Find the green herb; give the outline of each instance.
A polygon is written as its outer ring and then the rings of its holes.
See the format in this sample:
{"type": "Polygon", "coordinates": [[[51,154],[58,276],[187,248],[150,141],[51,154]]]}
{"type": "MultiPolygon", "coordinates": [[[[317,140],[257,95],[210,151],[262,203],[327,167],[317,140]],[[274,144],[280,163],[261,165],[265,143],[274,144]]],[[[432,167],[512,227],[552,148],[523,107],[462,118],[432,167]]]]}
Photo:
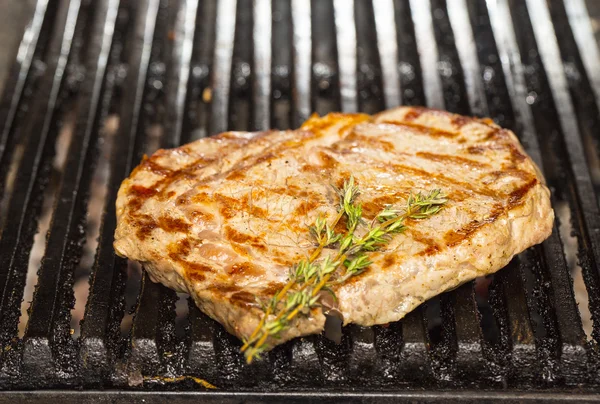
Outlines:
{"type": "Polygon", "coordinates": [[[277,338],[290,324],[297,315],[311,316],[311,310],[320,307],[320,291],[327,291],[333,295],[332,286],[341,284],[362,273],[372,264],[367,253],[375,251],[388,243],[394,234],[400,233],[406,229],[405,219],[425,219],[437,213],[447,201],[441,190],[436,189],[424,195],[420,193],[410,194],[405,209],[399,210],[387,205],[366,229],[363,237],[357,237],[354,232],[362,222],[362,205],[355,203],[360,193],[353,177],[344,182],[343,190],[336,189],[340,198],[340,207],[337,215],[330,225],[322,216],[317,218],[314,225],[309,228],[310,234],[318,245],[308,259],[301,260],[290,269],[288,283],[267,302],[261,304],[264,315],[253,333],[245,342],[241,349],[249,363],[271,348],[268,338],[277,338]],[[333,229],[344,215],[347,219],[347,233],[338,235],[333,229]],[[335,254],[319,259],[324,247],[336,247],[335,254]]]}

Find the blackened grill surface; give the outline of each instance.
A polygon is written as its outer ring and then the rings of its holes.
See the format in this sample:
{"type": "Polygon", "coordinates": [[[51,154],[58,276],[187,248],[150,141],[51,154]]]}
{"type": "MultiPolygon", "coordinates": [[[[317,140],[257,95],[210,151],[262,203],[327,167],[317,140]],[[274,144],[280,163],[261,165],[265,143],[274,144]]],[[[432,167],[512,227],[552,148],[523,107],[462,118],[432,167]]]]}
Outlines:
{"type": "Polygon", "coordinates": [[[196,398],[215,402],[324,400],[350,402],[406,400],[418,402],[459,401],[598,400],[600,373],[600,214],[598,206],[599,111],[600,83],[598,76],[599,55],[584,0],[353,0],[97,0],[39,0],[0,103],[0,188],[5,194],[0,225],[0,389],[12,391],[0,396],[0,401],[83,400],[155,400],[196,398]],[[550,239],[518,256],[490,281],[487,312],[479,304],[474,282],[424,304],[398,323],[370,328],[347,326],[340,345],[315,335],[274,348],[263,362],[247,366],[238,351],[241,344],[189,302],[184,335],[176,334],[175,293],[143,277],[136,306],[125,307],[126,261],[115,256],[112,245],[115,222],[114,200],[120,183],[144,154],[223,131],[297,127],[311,112],[360,111],[371,113],[401,104],[434,106],[462,114],[486,116],[515,131],[548,180],[554,206],[568,206],[593,322],[590,341],[584,334],[562,242],[572,234],[559,234],[559,220],[550,239]],[[42,198],[49,183],[57,136],[68,110],[77,112],[75,128],[57,190],[45,252],[24,338],[18,338],[17,327],[31,247],[41,213],[42,198]],[[93,170],[100,159],[108,159],[109,176],[98,246],[90,278],[90,291],[79,338],[70,335],[74,274],[82,254],[93,170]],[[109,156],[100,154],[101,130],[109,114],[119,116],[119,129],[109,156]],[[126,310],[135,310],[131,331],[124,337],[119,329],[126,310]],[[160,133],[158,142],[149,133],[160,133]]]}

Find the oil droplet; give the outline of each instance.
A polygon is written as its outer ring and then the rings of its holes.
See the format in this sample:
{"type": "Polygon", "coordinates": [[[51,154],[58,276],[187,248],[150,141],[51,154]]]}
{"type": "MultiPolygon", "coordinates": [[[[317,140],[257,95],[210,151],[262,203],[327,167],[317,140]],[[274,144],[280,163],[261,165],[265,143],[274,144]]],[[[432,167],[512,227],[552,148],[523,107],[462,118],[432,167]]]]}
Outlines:
{"type": "Polygon", "coordinates": [[[210,103],[212,99],[212,90],[210,87],[206,87],[203,91],[202,96],[202,100],[206,103],[210,103]]]}

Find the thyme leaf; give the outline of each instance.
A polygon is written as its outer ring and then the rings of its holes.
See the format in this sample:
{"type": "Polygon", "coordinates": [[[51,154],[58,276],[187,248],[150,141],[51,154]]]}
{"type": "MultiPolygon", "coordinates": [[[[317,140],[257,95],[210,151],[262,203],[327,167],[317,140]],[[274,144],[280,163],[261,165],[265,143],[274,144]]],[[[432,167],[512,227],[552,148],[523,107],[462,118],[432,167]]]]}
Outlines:
{"type": "Polygon", "coordinates": [[[372,263],[368,254],[379,249],[388,243],[394,235],[402,232],[407,228],[406,219],[423,220],[435,215],[446,204],[447,199],[439,188],[425,194],[419,193],[409,195],[404,209],[398,209],[388,205],[376,215],[370,226],[365,231],[362,237],[357,237],[355,232],[362,221],[362,206],[355,201],[361,193],[352,175],[344,184],[343,189],[336,189],[340,199],[339,211],[333,222],[329,224],[326,219],[319,216],[309,228],[309,233],[318,245],[308,259],[301,260],[290,268],[288,283],[267,302],[259,302],[264,314],[251,336],[245,340],[241,350],[245,354],[248,364],[259,357],[270,348],[269,338],[280,338],[281,333],[289,327],[294,318],[298,315],[310,316],[312,310],[319,307],[320,291],[327,291],[337,300],[332,287],[343,283],[367,270],[372,263]],[[347,217],[346,234],[338,234],[333,230],[343,216],[347,217]],[[324,247],[336,247],[336,254],[320,258],[324,247]]]}

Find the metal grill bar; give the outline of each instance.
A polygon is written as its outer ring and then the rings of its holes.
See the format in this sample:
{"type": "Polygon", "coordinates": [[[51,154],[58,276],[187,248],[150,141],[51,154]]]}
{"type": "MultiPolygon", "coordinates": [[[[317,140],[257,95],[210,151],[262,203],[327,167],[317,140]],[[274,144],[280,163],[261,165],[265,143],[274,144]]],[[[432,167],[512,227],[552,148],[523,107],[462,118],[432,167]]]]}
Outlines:
{"type": "Polygon", "coordinates": [[[310,84],[311,70],[311,53],[312,33],[311,14],[312,6],[310,0],[291,0],[293,35],[293,78],[294,112],[292,121],[293,127],[298,127],[302,122],[308,118],[311,113],[311,88],[310,84]]]}
{"type": "MultiPolygon", "coordinates": [[[[472,378],[477,374],[493,381],[497,368],[485,366],[486,359],[498,363],[497,357],[491,356],[488,343],[484,340],[481,325],[481,316],[477,307],[474,284],[467,284],[454,293],[454,309],[457,333],[457,367],[472,378]]],[[[490,112],[487,103],[479,58],[474,38],[475,31],[463,28],[470,25],[471,20],[467,3],[461,0],[449,1],[447,7],[448,15],[452,28],[452,32],[456,39],[456,47],[464,79],[471,114],[482,116],[489,116],[490,112]]]]}
{"type": "Polygon", "coordinates": [[[339,70],[339,75],[341,98],[341,111],[351,113],[358,111],[357,94],[356,71],[357,62],[356,57],[357,47],[354,8],[355,10],[355,4],[354,0],[334,0],[334,13],[336,32],[336,39],[339,70]]]}
{"type": "MultiPolygon", "coordinates": [[[[501,111],[513,115],[513,111],[517,112],[518,125],[520,138],[533,160],[539,165],[541,164],[541,155],[533,124],[533,119],[526,99],[527,95],[520,55],[518,51],[512,22],[506,2],[488,2],[490,21],[496,41],[499,58],[502,62],[502,67],[512,106],[510,110],[501,111]]],[[[500,310],[505,309],[507,323],[510,329],[506,349],[510,349],[510,360],[507,371],[507,378],[512,381],[515,375],[531,380],[540,373],[538,367],[537,356],[534,343],[534,332],[530,321],[523,283],[519,272],[520,260],[516,259],[504,272],[499,275],[504,296],[503,304],[500,310]]],[[[480,10],[486,7],[481,5],[480,10]]]]}
{"type": "MultiPolygon", "coordinates": [[[[340,87],[341,83],[337,53],[336,34],[336,25],[331,23],[335,18],[334,13],[333,2],[329,0],[312,2],[312,18],[311,22],[312,32],[312,38],[316,38],[312,42],[312,103],[315,112],[322,115],[332,110],[341,109],[341,94],[340,87]]],[[[310,72],[310,66],[308,68],[310,72]]]]}
{"type": "MultiPolygon", "coordinates": [[[[48,21],[53,19],[52,12],[48,12],[48,1],[39,1],[36,6],[32,20],[24,35],[23,40],[20,45],[17,56],[17,61],[9,75],[0,107],[0,122],[2,122],[2,129],[0,133],[0,173],[0,192],[4,190],[5,181],[8,170],[8,157],[12,151],[14,146],[14,129],[16,125],[16,120],[19,107],[23,101],[23,96],[27,81],[30,80],[30,73],[38,43],[38,40],[42,34],[44,22],[48,25],[48,21]]],[[[52,4],[51,9],[56,8],[56,4],[52,4]]],[[[47,29],[45,33],[47,36],[47,29]]]]}
{"type": "Polygon", "coordinates": [[[165,123],[165,131],[166,135],[161,139],[163,148],[168,148],[177,146],[181,144],[185,115],[188,109],[188,91],[192,65],[192,54],[194,46],[194,37],[196,30],[196,23],[198,11],[198,0],[182,0],[183,4],[180,7],[175,26],[175,42],[170,67],[171,73],[166,84],[167,98],[167,115],[165,123]]]}
{"type": "Polygon", "coordinates": [[[382,80],[382,70],[381,61],[377,48],[372,44],[377,43],[377,34],[375,26],[374,12],[372,2],[365,0],[357,0],[355,3],[355,13],[357,37],[356,60],[355,70],[357,91],[358,105],[361,112],[372,114],[377,113],[385,108],[385,97],[382,80]]]}
{"type": "MultiPolygon", "coordinates": [[[[104,211],[96,259],[90,281],[90,292],[81,333],[84,346],[83,366],[90,374],[101,375],[107,371],[118,348],[119,342],[114,340],[114,330],[120,322],[119,311],[122,315],[122,297],[124,260],[116,256],[112,247],[113,236],[116,224],[114,203],[107,203],[104,211]]],[[[121,106],[118,147],[113,150],[107,196],[111,202],[115,200],[121,180],[126,177],[131,169],[134,155],[139,155],[141,136],[138,125],[138,119],[143,97],[159,5],[159,0],[149,0],[138,4],[135,17],[134,38],[129,55],[129,65],[135,68],[128,71],[128,83],[121,106]]]]}
{"type": "MultiPolygon", "coordinates": [[[[131,348],[131,355],[128,363],[129,369],[141,370],[142,374],[151,375],[157,374],[161,365],[168,365],[170,356],[164,353],[175,351],[175,305],[177,297],[175,292],[151,281],[147,273],[144,273],[132,327],[130,340],[131,348]]],[[[179,52],[185,48],[190,50],[192,38],[189,26],[193,26],[195,22],[188,22],[187,35],[182,32],[178,35],[175,27],[169,32],[175,32],[176,38],[165,45],[164,38],[168,38],[170,16],[166,3],[161,1],[154,29],[151,52],[148,62],[151,69],[147,74],[145,93],[146,104],[139,112],[138,131],[148,132],[152,121],[147,112],[151,106],[155,111],[165,103],[161,92],[151,98],[147,94],[166,75],[168,83],[172,83],[175,90],[181,86],[176,82],[186,80],[180,73],[184,63],[189,63],[190,53],[185,54],[186,60],[180,60],[182,56],[179,52]],[[176,64],[167,62],[174,59],[179,60],[176,64]],[[163,75],[163,68],[158,66],[165,66],[166,71],[163,75]]],[[[167,93],[165,118],[156,123],[168,130],[181,128],[183,124],[183,111],[185,107],[181,102],[186,98],[185,93],[177,95],[167,93]]],[[[175,132],[175,138],[171,138],[171,132],[161,134],[159,145],[164,148],[178,146],[175,142],[180,136],[175,132]]],[[[144,148],[147,153],[155,152],[148,140],[144,148]]],[[[187,11],[188,3],[181,1],[177,6],[187,11]]],[[[181,14],[175,10],[174,16],[181,14]]]]}
{"type": "MultiPolygon", "coordinates": [[[[569,56],[563,56],[563,60],[574,61],[579,71],[582,71],[579,66],[584,65],[585,74],[580,76],[583,81],[588,83],[584,86],[586,89],[591,87],[595,97],[596,107],[600,106],[600,73],[596,67],[600,60],[600,53],[594,38],[591,22],[584,1],[580,0],[575,0],[562,3],[552,1],[551,14],[556,14],[560,13],[562,18],[558,21],[553,18],[556,32],[560,33],[559,44],[570,40],[569,31],[572,31],[572,37],[576,44],[575,48],[565,46],[561,47],[561,54],[569,56]],[[559,23],[564,23],[564,17],[566,13],[570,30],[566,29],[563,30],[559,23]]],[[[600,145],[596,141],[596,153],[600,155],[600,145]]],[[[573,101],[576,102],[577,98],[573,96],[573,101]]]]}
{"type": "Polygon", "coordinates": [[[423,86],[423,77],[419,60],[414,24],[412,20],[408,1],[395,0],[394,4],[398,49],[400,63],[399,68],[402,93],[401,98],[402,103],[406,105],[425,105],[425,96],[423,86]]]}
{"type": "Polygon", "coordinates": [[[399,105],[401,101],[399,72],[398,65],[399,60],[396,25],[394,19],[394,7],[393,0],[381,0],[372,3],[374,14],[378,49],[383,75],[383,88],[386,108],[392,108],[399,105]]]}
{"type": "Polygon", "coordinates": [[[225,131],[227,127],[228,106],[227,101],[229,97],[232,59],[234,41],[235,19],[236,14],[231,11],[236,9],[237,0],[222,0],[218,2],[217,10],[216,29],[216,37],[212,76],[212,90],[211,94],[212,104],[211,117],[209,134],[216,134],[225,131]]]}
{"type": "Polygon", "coordinates": [[[4,118],[0,141],[0,183],[9,177],[5,170],[16,147],[23,147],[0,241],[0,284],[4,289],[0,303],[1,341],[5,348],[0,365],[0,387],[112,387],[134,389],[198,389],[199,377],[227,390],[324,389],[341,392],[358,389],[443,388],[549,388],[558,392],[577,384],[597,390],[600,298],[600,214],[591,170],[599,156],[598,79],[593,67],[599,56],[583,1],[442,0],[314,1],[162,0],[81,2],[40,0],[12,74],[18,81],[8,86],[0,108],[0,118],[4,118]],[[321,114],[339,110],[373,113],[402,102],[407,105],[422,104],[463,114],[489,115],[498,123],[515,131],[534,160],[544,169],[555,205],[568,205],[579,247],[579,256],[595,322],[593,341],[586,343],[558,228],[546,242],[521,254],[493,278],[489,301],[499,333],[498,340],[486,340],[472,282],[413,311],[402,322],[369,328],[346,326],[340,346],[318,335],[289,342],[269,353],[267,360],[248,367],[239,353],[240,342],[190,303],[184,339],[175,335],[175,293],[143,277],[130,336],[121,338],[119,327],[124,309],[125,261],[115,256],[112,245],[115,222],[114,200],[120,183],[143,154],[158,146],[169,147],[229,129],[246,130],[297,127],[313,110],[321,114]],[[68,332],[74,268],[82,251],[82,230],[101,123],[112,108],[120,115],[119,134],[111,158],[108,191],[81,338],[73,341],[68,332]],[[39,213],[39,195],[44,188],[62,108],[77,104],[77,123],[53,212],[53,218],[25,339],[14,339],[27,260],[39,213]],[[78,67],[86,72],[81,88],[70,84],[78,67]],[[37,60],[49,63],[42,77],[36,79],[34,66],[37,60]],[[86,66],[76,66],[81,46],[86,48],[86,66]],[[149,133],[158,127],[163,129],[157,145],[149,133]],[[33,118],[26,124],[19,114],[28,107],[33,118]],[[28,96],[29,89],[38,88],[35,98],[28,96]]]}
{"type": "Polygon", "coordinates": [[[196,21],[195,35],[192,53],[192,67],[189,90],[187,92],[189,98],[187,119],[184,119],[181,139],[181,143],[186,143],[207,136],[208,132],[211,109],[210,101],[212,97],[210,90],[210,81],[213,63],[213,52],[215,44],[216,28],[216,14],[217,4],[216,0],[205,0],[198,5],[199,15],[196,21]]]}
{"type": "MultiPolygon", "coordinates": [[[[557,32],[560,36],[559,41],[563,63],[574,73],[567,77],[571,93],[571,97],[578,115],[578,121],[586,151],[586,157],[591,167],[592,178],[597,193],[599,189],[597,169],[600,152],[600,141],[598,135],[600,124],[600,118],[598,112],[600,104],[600,82],[597,71],[591,68],[590,63],[600,59],[594,38],[591,31],[590,22],[584,5],[579,0],[562,4],[552,3],[551,12],[557,32]],[[569,25],[564,22],[568,17],[569,25]]],[[[595,308],[600,307],[600,281],[597,270],[587,258],[588,254],[587,246],[579,244],[579,260],[584,263],[582,267],[587,287],[590,303],[594,308],[591,313],[593,321],[593,333],[597,342],[600,338],[600,311],[595,308]]]]}
{"type": "MultiPolygon", "coordinates": [[[[520,56],[516,49],[517,44],[513,34],[513,24],[508,12],[508,3],[499,3],[497,12],[495,7],[490,6],[491,10],[498,15],[497,24],[494,28],[501,38],[498,42],[498,47],[501,52],[506,50],[505,46],[513,50],[511,55],[506,56],[501,53],[501,57],[510,57],[512,62],[516,67],[514,73],[505,68],[505,78],[509,86],[519,82],[519,90],[524,90],[524,79],[522,75],[523,70],[520,64],[520,56]]],[[[523,141],[528,151],[534,159],[541,159],[537,140],[534,136],[534,129],[530,114],[529,106],[523,102],[527,95],[515,93],[515,87],[512,87],[511,97],[513,104],[518,112],[523,126],[523,141]]],[[[530,347],[518,340],[522,335],[528,340],[533,337],[532,325],[518,324],[512,332],[512,339],[513,353],[518,363],[539,365],[537,356],[530,347]]],[[[514,270],[509,276],[503,279],[506,302],[510,306],[512,298],[509,293],[516,283],[523,282],[514,270]],[[514,280],[510,277],[519,277],[514,280]]],[[[520,259],[521,273],[532,270],[530,260],[520,259]]],[[[539,358],[543,362],[542,366],[550,372],[548,359],[539,358]]],[[[518,308],[508,306],[509,322],[513,321],[509,318],[518,308]]],[[[525,318],[525,313],[521,313],[519,321],[529,323],[530,320],[525,318]]],[[[540,377],[541,370],[531,373],[530,377],[540,377]]],[[[545,243],[553,242],[556,247],[556,241],[560,247],[560,242],[555,238],[545,243]]],[[[563,271],[565,271],[564,262],[563,257],[563,271]]],[[[541,160],[534,160],[540,164],[541,160]]],[[[520,291],[519,297],[523,295],[520,291]]],[[[537,255],[537,260],[541,256],[537,255]]],[[[530,316],[535,314],[530,312],[530,316]]],[[[559,257],[562,258],[562,252],[559,257]]]]}
{"type": "Polygon", "coordinates": [[[253,9],[254,33],[253,31],[254,47],[254,62],[253,67],[255,78],[253,91],[255,96],[254,109],[254,126],[256,130],[266,130],[270,128],[271,74],[271,44],[272,32],[271,27],[272,17],[272,13],[270,0],[254,0],[253,9]]]}
{"type": "MultiPolygon", "coordinates": [[[[30,318],[25,336],[25,357],[31,360],[25,364],[34,368],[51,366],[53,362],[43,363],[42,359],[49,360],[52,356],[39,356],[40,345],[49,346],[59,356],[68,358],[73,356],[74,350],[65,351],[69,346],[69,313],[72,296],[72,277],[81,252],[85,215],[85,206],[95,159],[94,153],[97,141],[100,122],[106,114],[106,105],[102,104],[105,88],[105,80],[119,3],[118,0],[111,0],[97,3],[96,19],[93,23],[92,36],[87,63],[88,78],[82,90],[78,121],[72,141],[53,214],[52,226],[48,233],[45,258],[40,269],[36,293],[32,302],[30,318]]],[[[69,367],[77,366],[73,362],[69,367]]]]}
{"type": "Polygon", "coordinates": [[[32,109],[35,118],[25,130],[28,140],[14,185],[14,190],[9,201],[7,218],[4,224],[4,230],[0,242],[0,248],[3,253],[0,257],[0,284],[3,291],[0,306],[1,327],[0,342],[4,345],[8,343],[15,333],[19,314],[19,304],[21,300],[29,255],[32,244],[43,191],[47,181],[49,167],[53,154],[53,144],[57,133],[56,120],[61,104],[60,96],[63,89],[65,70],[71,53],[76,23],[79,16],[80,3],[76,1],[70,3],[65,0],[60,3],[53,40],[50,44],[48,67],[32,109]]]}
{"type": "MultiPolygon", "coordinates": [[[[461,4],[451,4],[449,8],[444,2],[433,1],[431,6],[435,9],[436,23],[435,35],[438,45],[440,72],[444,90],[446,108],[451,111],[463,114],[476,114],[473,110],[469,110],[469,106],[481,107],[482,103],[477,92],[473,90],[466,97],[469,86],[476,87],[479,80],[477,76],[477,59],[471,61],[472,65],[467,65],[467,70],[463,73],[465,66],[461,66],[459,51],[457,47],[467,45],[461,37],[465,35],[465,30],[453,30],[449,16],[454,15],[456,20],[457,11],[450,11],[461,4]],[[462,32],[459,36],[459,41],[455,46],[454,36],[456,31],[462,32]],[[447,96],[449,92],[451,97],[447,96]]],[[[482,334],[479,315],[475,301],[474,284],[470,283],[450,293],[451,299],[442,302],[449,306],[445,308],[448,316],[455,318],[450,320],[450,325],[454,325],[453,330],[450,326],[450,335],[442,341],[446,360],[455,362],[455,367],[448,369],[455,374],[459,368],[462,375],[472,379],[475,375],[482,376],[484,362],[482,354],[482,334]]]]}
{"type": "Polygon", "coordinates": [[[450,0],[447,7],[449,20],[452,26],[452,31],[455,37],[456,47],[464,75],[470,108],[472,114],[478,116],[486,116],[489,114],[481,77],[481,72],[479,66],[475,41],[472,29],[464,28],[470,26],[469,13],[469,9],[466,0],[450,0]]]}
{"type": "Polygon", "coordinates": [[[430,343],[426,325],[424,318],[423,308],[419,307],[407,315],[402,321],[402,336],[403,348],[400,356],[401,378],[410,381],[422,381],[426,382],[432,378],[431,361],[429,354],[430,343]]]}
{"type": "Polygon", "coordinates": [[[431,12],[431,4],[429,0],[410,0],[410,7],[412,18],[414,22],[414,30],[416,38],[416,47],[418,50],[421,70],[423,73],[423,83],[426,102],[429,107],[439,109],[443,109],[444,105],[442,86],[438,72],[438,65],[439,59],[437,45],[435,38],[431,12]]]}

